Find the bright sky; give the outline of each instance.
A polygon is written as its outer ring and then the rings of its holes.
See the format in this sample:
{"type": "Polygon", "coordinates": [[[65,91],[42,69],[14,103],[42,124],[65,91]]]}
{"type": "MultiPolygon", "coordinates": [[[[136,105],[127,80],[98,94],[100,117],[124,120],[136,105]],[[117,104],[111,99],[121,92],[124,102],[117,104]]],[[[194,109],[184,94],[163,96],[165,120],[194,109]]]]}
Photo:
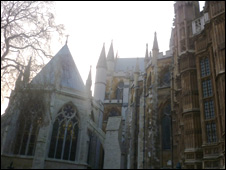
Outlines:
{"type": "MultiPolygon", "coordinates": [[[[58,24],[65,24],[66,34],[69,34],[68,45],[77,67],[85,84],[89,71],[90,65],[92,65],[92,90],[93,92],[95,80],[96,65],[104,42],[105,44],[105,51],[107,56],[111,42],[113,39],[113,47],[115,56],[117,51],[120,58],[136,57],[145,57],[146,43],[148,43],[150,52],[152,49],[155,30],[157,34],[158,45],[161,52],[165,53],[169,48],[169,43],[174,14],[174,1],[56,1],[55,4],[56,15],[55,17],[58,24]]],[[[53,41],[54,45],[53,52],[53,56],[57,53],[65,43],[65,41],[61,42],[53,41]]],[[[204,3],[206,1],[199,1],[201,10],[203,9],[204,3]]],[[[1,108],[1,114],[5,111],[6,105],[1,108]]]]}

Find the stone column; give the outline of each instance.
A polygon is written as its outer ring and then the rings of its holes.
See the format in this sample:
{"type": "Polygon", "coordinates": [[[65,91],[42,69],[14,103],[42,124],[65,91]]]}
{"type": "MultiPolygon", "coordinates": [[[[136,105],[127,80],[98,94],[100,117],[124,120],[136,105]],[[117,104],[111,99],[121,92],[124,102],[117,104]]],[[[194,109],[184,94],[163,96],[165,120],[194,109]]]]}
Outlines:
{"type": "Polygon", "coordinates": [[[46,152],[48,152],[47,146],[48,142],[47,141],[49,132],[50,124],[46,125],[48,126],[44,126],[40,128],[37,141],[36,145],[34,158],[32,166],[32,169],[44,169],[44,165],[46,156],[46,152]]]}
{"type": "Polygon", "coordinates": [[[106,129],[106,135],[104,147],[105,148],[104,167],[104,169],[120,169],[121,163],[121,116],[116,116],[114,117],[109,117],[106,129]]]}

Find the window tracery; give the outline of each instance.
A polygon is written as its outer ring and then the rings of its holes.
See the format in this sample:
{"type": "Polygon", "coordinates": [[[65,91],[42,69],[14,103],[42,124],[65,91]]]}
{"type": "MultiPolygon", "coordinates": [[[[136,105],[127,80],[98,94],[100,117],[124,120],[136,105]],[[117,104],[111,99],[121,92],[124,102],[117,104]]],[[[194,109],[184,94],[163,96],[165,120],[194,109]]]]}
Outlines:
{"type": "Polygon", "coordinates": [[[62,107],[58,113],[58,114],[53,125],[53,127],[48,157],[57,159],[61,159],[66,160],[75,161],[76,153],[76,148],[78,139],[79,127],[79,121],[76,110],[73,106],[72,104],[66,104],[66,105],[62,107]]]}
{"type": "Polygon", "coordinates": [[[170,86],[170,73],[169,69],[165,68],[167,69],[162,70],[162,72],[160,74],[160,79],[159,86],[161,87],[170,86]]]}

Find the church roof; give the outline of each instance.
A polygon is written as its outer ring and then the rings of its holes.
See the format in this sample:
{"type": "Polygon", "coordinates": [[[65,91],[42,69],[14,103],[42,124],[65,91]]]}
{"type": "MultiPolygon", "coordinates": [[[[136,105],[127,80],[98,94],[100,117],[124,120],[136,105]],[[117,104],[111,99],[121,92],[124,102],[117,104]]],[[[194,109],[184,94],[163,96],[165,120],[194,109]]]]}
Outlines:
{"type": "Polygon", "coordinates": [[[80,91],[85,91],[85,87],[81,77],[75,63],[67,45],[66,43],[57,54],[52,58],[32,80],[31,84],[52,85],[53,85],[58,82],[61,87],[71,88],[80,91]]]}
{"type": "MultiPolygon", "coordinates": [[[[131,71],[131,70],[135,71],[136,66],[137,58],[117,58],[115,61],[115,71],[117,72],[121,71],[125,71],[125,73],[128,69],[129,70],[131,71]]],[[[141,72],[144,72],[144,58],[139,58],[138,62],[139,64],[139,68],[141,72]]]]}

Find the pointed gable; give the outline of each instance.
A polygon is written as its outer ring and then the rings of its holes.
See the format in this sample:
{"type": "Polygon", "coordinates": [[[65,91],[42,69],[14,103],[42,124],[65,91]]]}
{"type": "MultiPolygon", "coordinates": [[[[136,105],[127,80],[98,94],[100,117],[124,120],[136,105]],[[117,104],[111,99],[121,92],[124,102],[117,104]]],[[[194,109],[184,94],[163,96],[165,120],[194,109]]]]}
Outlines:
{"type": "Polygon", "coordinates": [[[48,62],[46,66],[44,66],[42,70],[34,77],[31,83],[31,84],[48,85],[53,85],[57,84],[61,87],[71,88],[80,91],[84,91],[85,87],[81,77],[71,54],[67,45],[66,43],[57,54],[48,62]]]}

